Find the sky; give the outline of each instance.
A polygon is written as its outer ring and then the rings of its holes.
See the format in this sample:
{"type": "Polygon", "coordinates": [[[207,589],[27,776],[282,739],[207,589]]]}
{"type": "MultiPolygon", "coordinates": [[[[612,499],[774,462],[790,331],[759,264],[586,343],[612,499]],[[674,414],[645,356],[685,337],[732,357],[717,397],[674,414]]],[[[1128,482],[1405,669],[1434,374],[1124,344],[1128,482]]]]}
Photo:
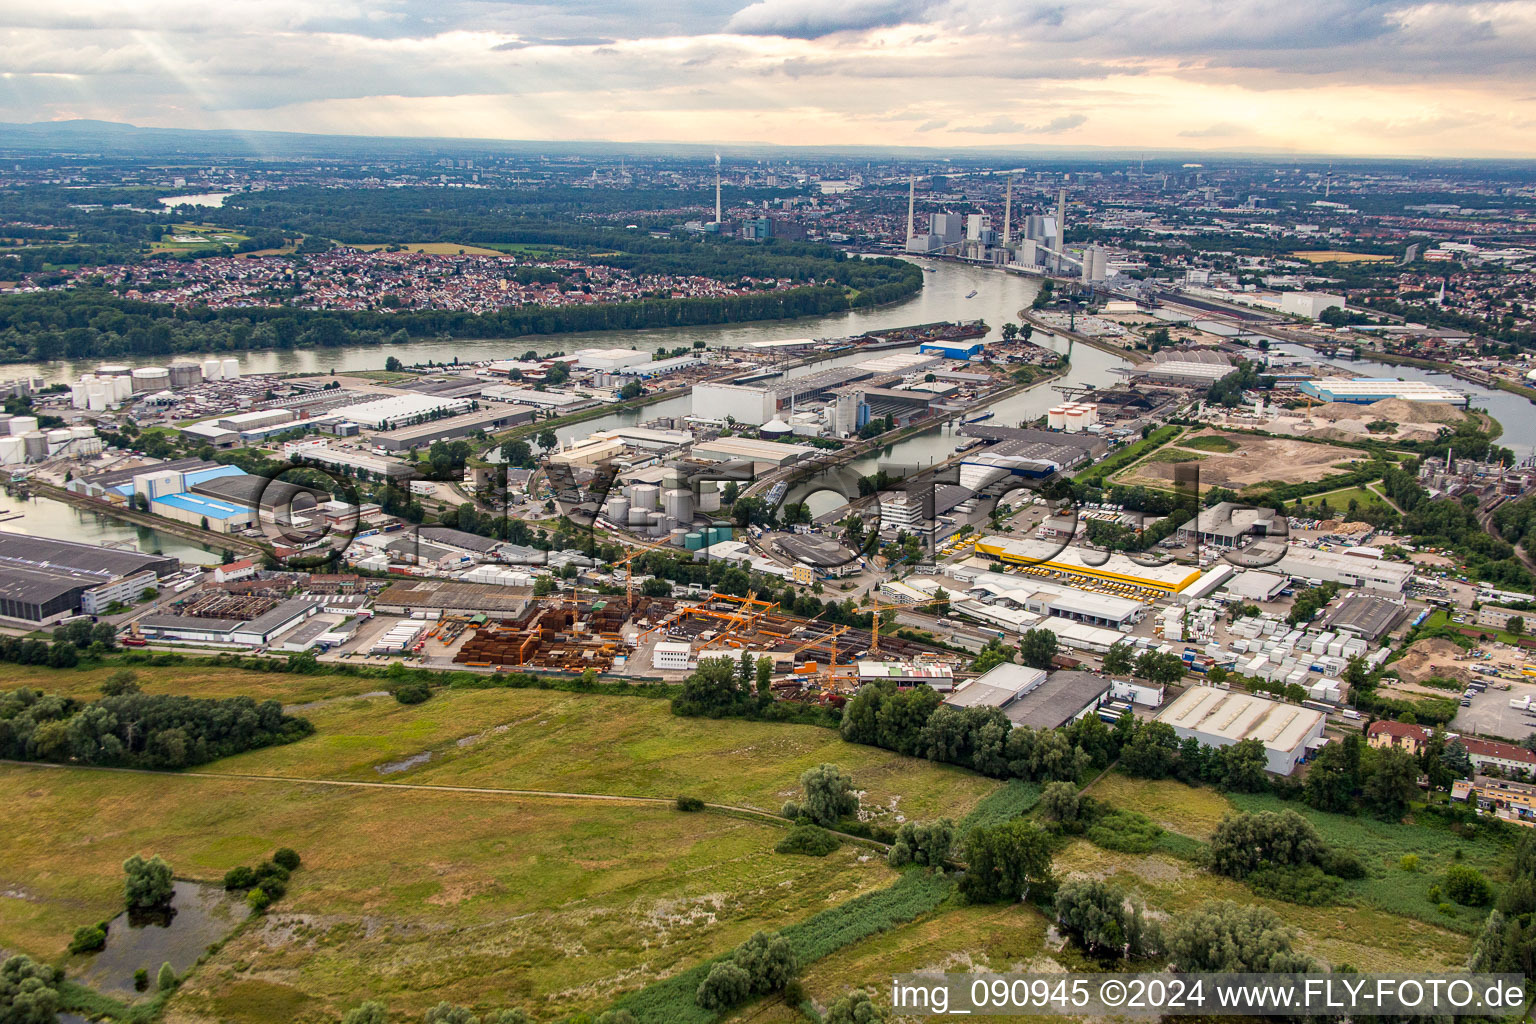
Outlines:
{"type": "Polygon", "coordinates": [[[373,135],[691,143],[957,147],[1031,145],[1437,157],[1536,156],[1536,0],[783,0],[551,0],[545,4],[501,0],[0,0],[0,121],[25,122],[88,118],[160,127],[259,129],[373,135]]]}

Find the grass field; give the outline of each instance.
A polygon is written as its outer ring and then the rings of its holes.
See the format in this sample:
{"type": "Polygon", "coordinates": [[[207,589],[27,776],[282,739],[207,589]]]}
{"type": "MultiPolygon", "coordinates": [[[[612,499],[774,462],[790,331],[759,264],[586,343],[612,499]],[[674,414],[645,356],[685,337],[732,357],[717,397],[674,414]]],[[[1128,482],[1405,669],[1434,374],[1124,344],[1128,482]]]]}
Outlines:
{"type": "MultiPolygon", "coordinates": [[[[407,251],[441,255],[459,255],[457,254],[499,256],[507,254],[499,249],[467,244],[444,242],[426,242],[424,243],[398,243],[407,251]]],[[[388,244],[380,243],[349,244],[349,248],[365,251],[375,251],[388,248],[388,244]]]]}
{"type": "Polygon", "coordinates": [[[958,820],[999,784],[965,771],[842,741],[835,731],[819,727],[673,717],[666,701],[533,690],[467,690],[440,692],[425,704],[408,708],[388,699],[335,700],[303,713],[316,727],[316,735],[294,744],[257,751],[208,766],[205,770],[379,781],[375,766],[430,750],[434,757],[424,765],[388,777],[388,781],[671,798],[684,792],[710,800],[776,811],[798,791],[798,775],[821,762],[835,762],[851,773],[872,813],[922,819],[946,814],[958,820]]]}
{"type": "Polygon", "coordinates": [[[151,244],[151,252],[184,252],[216,245],[235,245],[248,239],[248,235],[215,226],[191,224],[177,224],[172,227],[169,234],[162,240],[151,244]],[[178,240],[178,236],[192,240],[178,240]]]}
{"type": "Polygon", "coordinates": [[[125,667],[135,671],[140,686],[146,693],[170,693],[201,697],[249,696],[258,700],[277,699],[286,704],[303,703],[331,697],[352,695],[381,689],[382,680],[343,676],[318,675],[310,676],[255,672],[216,666],[128,666],[112,664],[61,670],[37,666],[7,665],[0,688],[15,689],[24,686],[50,693],[87,700],[100,696],[99,687],[110,674],[125,667]]]}
{"type": "Polygon", "coordinates": [[[1174,917],[1208,899],[1267,906],[1299,931],[1298,947],[1335,965],[1350,964],[1362,970],[1428,970],[1463,967],[1470,942],[1465,935],[1370,907],[1348,906],[1307,907],[1259,898],[1244,884],[1203,870],[1183,860],[1161,854],[1133,855],[1104,850],[1083,839],[1071,843],[1054,861],[1058,877],[1088,876],[1116,881],[1144,901],[1149,909],[1174,917]]]}
{"type": "Polygon", "coordinates": [[[612,996],[731,948],[758,927],[777,928],[892,882],[894,872],[850,846],[822,860],[772,854],[779,828],[714,814],[683,814],[664,807],[593,807],[569,802],[379,790],[340,790],[284,784],[5,767],[0,770],[9,841],[0,850],[0,880],[24,898],[0,898],[0,946],[58,957],[75,926],[111,916],[121,898],[121,860],[133,851],[160,852],[182,876],[210,881],[285,844],[301,851],[306,861],[275,913],[225,944],[174,999],[169,1020],[253,1022],[334,1021],[342,1010],[370,994],[386,999],[394,1011],[418,1014],[442,998],[486,1008],[523,1004],[540,1019],[606,1004],[612,996]]]}
{"type": "Polygon", "coordinates": [[[1170,447],[1154,452],[1141,461],[1140,465],[1144,466],[1155,464],[1196,462],[1205,460],[1208,456],[1195,452],[1186,450],[1182,447],[1170,447]]]}
{"type": "Polygon", "coordinates": [[[1240,446],[1236,441],[1221,435],[1213,434],[1205,434],[1184,439],[1178,443],[1178,447],[1209,452],[1226,453],[1231,453],[1239,450],[1240,446]]]}
{"type": "Polygon", "coordinates": [[[1337,250],[1325,250],[1321,251],[1305,251],[1289,253],[1292,257],[1312,263],[1326,263],[1381,262],[1393,260],[1394,256],[1388,255],[1355,253],[1337,250]]]}
{"type": "Polygon", "coordinates": [[[1223,816],[1234,811],[1233,805],[1221,794],[1209,788],[1187,786],[1175,781],[1138,779],[1115,772],[1110,772],[1097,781],[1087,792],[1095,799],[1122,808],[1138,811],[1163,828],[1204,841],[1208,839],[1223,816]]]}
{"type": "Polygon", "coordinates": [[[1360,507],[1386,504],[1385,500],[1378,494],[1365,487],[1351,487],[1303,498],[1303,504],[1309,508],[1319,506],[1325,497],[1331,509],[1337,512],[1346,511],[1351,500],[1355,500],[1360,507]]]}

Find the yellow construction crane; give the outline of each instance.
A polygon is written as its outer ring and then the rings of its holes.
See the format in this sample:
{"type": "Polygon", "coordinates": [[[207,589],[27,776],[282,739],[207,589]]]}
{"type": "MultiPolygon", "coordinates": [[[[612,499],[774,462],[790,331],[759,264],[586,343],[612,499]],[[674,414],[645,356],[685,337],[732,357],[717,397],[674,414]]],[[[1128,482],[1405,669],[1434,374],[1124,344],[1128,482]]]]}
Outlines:
{"type": "Polygon", "coordinates": [[[933,598],[929,600],[909,604],[897,603],[885,604],[873,599],[869,607],[872,612],[872,638],[869,652],[871,656],[878,656],[879,650],[881,611],[889,609],[895,610],[920,608],[936,604],[947,604],[950,600],[952,595],[947,595],[942,598],[933,598]]]}
{"type": "Polygon", "coordinates": [[[660,550],[676,550],[667,544],[654,544],[625,537],[629,541],[635,545],[637,549],[632,552],[628,556],[613,564],[624,566],[626,575],[626,603],[627,611],[632,613],[634,608],[632,562],[634,558],[649,551],[660,550]]]}

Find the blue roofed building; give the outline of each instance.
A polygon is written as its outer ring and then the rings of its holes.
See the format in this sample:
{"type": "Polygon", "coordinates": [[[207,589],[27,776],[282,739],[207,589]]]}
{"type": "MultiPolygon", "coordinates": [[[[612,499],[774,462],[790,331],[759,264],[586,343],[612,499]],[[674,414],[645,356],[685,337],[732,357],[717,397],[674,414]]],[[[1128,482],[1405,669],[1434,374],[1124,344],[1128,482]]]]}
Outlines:
{"type": "Polygon", "coordinates": [[[923,342],[919,347],[918,354],[938,354],[948,359],[963,360],[969,360],[982,352],[985,346],[983,342],[978,340],[969,342],[957,341],[923,342]]]}
{"type": "Polygon", "coordinates": [[[257,524],[257,513],[253,508],[190,492],[161,495],[150,500],[150,511],[164,517],[220,533],[232,533],[252,527],[257,524]]]}

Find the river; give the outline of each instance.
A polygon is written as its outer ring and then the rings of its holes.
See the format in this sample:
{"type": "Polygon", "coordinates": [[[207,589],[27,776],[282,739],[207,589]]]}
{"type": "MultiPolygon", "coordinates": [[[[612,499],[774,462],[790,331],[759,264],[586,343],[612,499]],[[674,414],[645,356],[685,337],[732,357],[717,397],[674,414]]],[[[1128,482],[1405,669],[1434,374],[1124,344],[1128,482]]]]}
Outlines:
{"type": "Polygon", "coordinates": [[[210,546],[198,544],[176,535],[126,522],[105,514],[89,511],[49,497],[35,496],[24,499],[0,493],[0,508],[6,509],[7,517],[0,527],[4,531],[141,551],[147,553],[159,552],[176,557],[189,564],[219,564],[223,551],[210,546]],[[18,512],[19,518],[7,518],[18,512]]]}
{"type": "MultiPolygon", "coordinates": [[[[795,320],[620,332],[600,332],[479,341],[417,342],[396,346],[356,346],[324,351],[272,351],[240,354],[244,372],[310,372],[379,369],[390,354],[408,363],[457,359],[464,361],[514,357],[530,349],[543,353],[590,348],[672,349],[702,341],[711,348],[730,348],[756,341],[803,337],[832,338],[921,323],[984,319],[990,328],[988,338],[999,337],[1002,323],[1018,321],[1018,310],[1028,306],[1038,292],[1040,280],[964,264],[918,261],[934,267],[919,294],[888,306],[795,320]]],[[[10,501],[7,506],[26,515],[0,528],[95,543],[135,541],[140,550],[159,549],[192,562],[217,562],[217,554],[176,537],[125,524],[41,497],[27,502],[10,501]]],[[[951,455],[956,442],[947,428],[937,426],[852,463],[860,473],[873,473],[879,464],[926,465],[951,455]]],[[[557,431],[562,443],[583,437],[599,429],[691,413],[691,397],[685,394],[656,404],[580,423],[557,431]]],[[[1107,387],[1122,379],[1112,370],[1125,362],[1114,354],[1076,345],[1066,382],[1107,387]]],[[[1048,385],[1039,385],[991,405],[996,425],[1011,425],[1040,416],[1060,398],[1048,385]]],[[[97,360],[72,364],[59,362],[7,368],[7,373],[64,382],[94,368],[97,360]]],[[[872,353],[852,353],[792,373],[867,360],[872,353]]],[[[1037,331],[1032,340],[1062,350],[1067,342],[1037,331]]]]}

